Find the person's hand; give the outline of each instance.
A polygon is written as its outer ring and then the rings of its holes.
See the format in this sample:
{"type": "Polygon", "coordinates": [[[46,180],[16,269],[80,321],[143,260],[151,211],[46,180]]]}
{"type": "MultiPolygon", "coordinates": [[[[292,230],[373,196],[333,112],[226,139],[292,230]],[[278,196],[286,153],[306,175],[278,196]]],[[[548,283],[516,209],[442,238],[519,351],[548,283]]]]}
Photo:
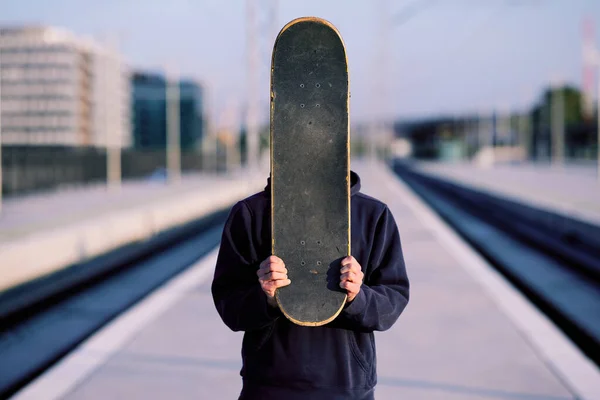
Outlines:
{"type": "Polygon", "coordinates": [[[276,307],[277,305],[274,297],[276,289],[282,287],[289,285],[291,282],[287,276],[287,270],[283,261],[279,257],[271,255],[261,263],[257,273],[261,287],[267,296],[267,300],[270,305],[276,307]]]}
{"type": "Polygon", "coordinates": [[[341,269],[340,286],[341,287],[347,290],[347,301],[349,302],[353,301],[356,296],[360,291],[364,276],[360,265],[353,256],[348,256],[342,260],[341,265],[342,265],[341,269]]]}

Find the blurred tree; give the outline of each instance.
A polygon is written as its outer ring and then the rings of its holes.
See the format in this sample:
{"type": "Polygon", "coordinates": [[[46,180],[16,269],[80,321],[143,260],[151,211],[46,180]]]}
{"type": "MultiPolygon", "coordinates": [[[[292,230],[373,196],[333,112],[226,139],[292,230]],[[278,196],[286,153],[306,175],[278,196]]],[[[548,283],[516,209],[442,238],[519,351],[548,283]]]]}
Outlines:
{"type": "Polygon", "coordinates": [[[591,153],[591,148],[594,144],[594,125],[584,119],[582,93],[578,88],[567,85],[559,88],[547,88],[542,94],[538,102],[531,111],[531,121],[533,130],[532,147],[533,156],[536,158],[548,158],[551,146],[552,106],[553,95],[562,94],[563,97],[566,152],[567,157],[580,158],[589,158],[591,153]]]}
{"type": "Polygon", "coordinates": [[[544,91],[540,100],[532,111],[532,114],[538,115],[538,118],[543,118],[542,125],[550,126],[552,105],[552,100],[555,95],[562,94],[563,98],[565,125],[567,129],[572,126],[576,126],[583,122],[582,94],[577,88],[570,86],[565,86],[556,89],[548,88],[544,91]]]}

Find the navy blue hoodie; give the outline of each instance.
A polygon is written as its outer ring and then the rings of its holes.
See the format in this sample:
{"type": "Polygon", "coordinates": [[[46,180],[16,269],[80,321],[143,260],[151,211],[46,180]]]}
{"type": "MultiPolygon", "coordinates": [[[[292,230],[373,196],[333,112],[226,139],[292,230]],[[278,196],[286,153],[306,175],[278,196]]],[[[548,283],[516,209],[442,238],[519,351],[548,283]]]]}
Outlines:
{"type": "Polygon", "coordinates": [[[225,324],[233,331],[245,331],[242,346],[242,369],[243,387],[240,399],[313,399],[373,399],[376,380],[376,352],[373,332],[387,330],[394,324],[408,303],[409,288],[398,228],[390,211],[385,204],[360,192],[360,177],[351,171],[351,253],[363,268],[364,280],[359,293],[331,323],[318,327],[304,327],[292,323],[276,308],[269,306],[256,274],[259,264],[271,254],[270,209],[270,181],[265,190],[234,204],[223,231],[212,287],[212,294],[216,308],[225,324]]]}

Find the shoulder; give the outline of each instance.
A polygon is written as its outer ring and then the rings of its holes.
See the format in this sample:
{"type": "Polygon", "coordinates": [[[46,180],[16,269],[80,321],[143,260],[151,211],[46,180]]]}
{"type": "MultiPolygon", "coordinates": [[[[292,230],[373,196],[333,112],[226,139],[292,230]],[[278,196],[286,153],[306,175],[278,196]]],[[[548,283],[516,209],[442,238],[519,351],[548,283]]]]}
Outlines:
{"type": "Polygon", "coordinates": [[[230,211],[230,218],[255,218],[264,214],[268,206],[269,200],[264,191],[255,193],[234,203],[230,211]]]}
{"type": "Polygon", "coordinates": [[[262,191],[253,194],[239,201],[237,204],[238,207],[245,207],[251,211],[256,211],[263,208],[267,206],[270,200],[266,193],[262,191]]]}
{"type": "Polygon", "coordinates": [[[380,215],[385,212],[388,208],[387,204],[380,200],[376,198],[363,193],[358,193],[352,196],[352,201],[356,206],[359,210],[372,212],[380,215]]]}

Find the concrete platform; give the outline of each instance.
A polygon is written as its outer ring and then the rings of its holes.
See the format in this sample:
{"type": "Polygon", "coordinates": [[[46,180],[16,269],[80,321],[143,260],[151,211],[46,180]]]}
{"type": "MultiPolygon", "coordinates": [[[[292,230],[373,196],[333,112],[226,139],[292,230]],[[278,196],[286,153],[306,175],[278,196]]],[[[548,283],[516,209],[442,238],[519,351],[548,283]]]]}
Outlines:
{"type": "Polygon", "coordinates": [[[582,165],[572,166],[559,166],[524,164],[505,165],[501,164],[487,167],[479,167],[473,164],[465,163],[436,163],[420,162],[415,165],[418,170],[461,184],[490,193],[495,194],[533,206],[555,212],[562,215],[600,226],[600,184],[595,167],[582,165]]]}
{"type": "Polygon", "coordinates": [[[202,174],[186,176],[177,184],[169,185],[159,181],[140,181],[124,182],[119,190],[109,190],[104,186],[93,186],[5,200],[0,218],[0,292],[16,285],[136,241],[144,240],[157,233],[211,213],[264,186],[264,167],[259,174],[238,173],[225,175],[202,174]]]}
{"type": "MultiPolygon", "coordinates": [[[[376,333],[379,382],[376,391],[376,399],[600,399],[600,372],[570,344],[568,340],[475,254],[383,166],[371,166],[356,163],[352,166],[362,176],[364,192],[387,202],[399,226],[411,285],[411,301],[396,325],[388,331],[376,333]]],[[[239,373],[242,333],[232,333],[224,326],[214,308],[209,289],[216,256],[214,252],[209,256],[153,294],[82,345],[60,363],[14,397],[19,400],[32,399],[103,399],[107,398],[182,399],[236,399],[241,386],[239,373]]]]}

